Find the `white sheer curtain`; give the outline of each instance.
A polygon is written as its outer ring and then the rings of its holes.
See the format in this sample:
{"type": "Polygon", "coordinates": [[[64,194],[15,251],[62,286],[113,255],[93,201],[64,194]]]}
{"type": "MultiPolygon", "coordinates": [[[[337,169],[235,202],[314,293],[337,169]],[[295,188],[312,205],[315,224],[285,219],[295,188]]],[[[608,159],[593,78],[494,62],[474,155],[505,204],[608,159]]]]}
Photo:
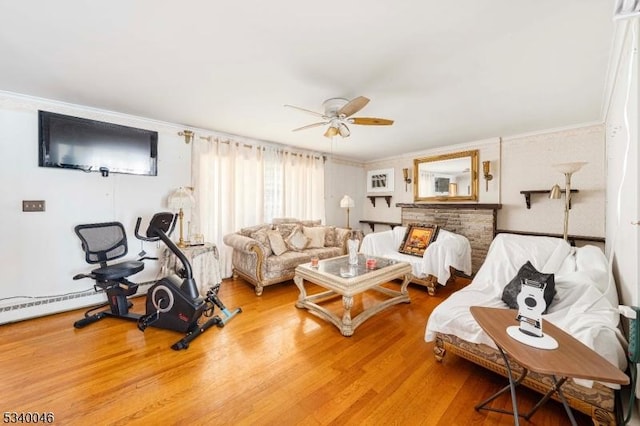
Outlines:
{"type": "Polygon", "coordinates": [[[220,263],[223,277],[231,276],[231,249],[222,243],[224,235],[237,231],[241,228],[269,222],[275,217],[294,217],[300,219],[325,219],[324,206],[324,174],[323,159],[320,155],[309,153],[290,153],[276,147],[212,138],[212,141],[200,140],[194,141],[192,156],[192,178],[196,200],[195,216],[192,220],[193,233],[202,233],[206,240],[216,244],[220,254],[220,263]]]}
{"type": "Polygon", "coordinates": [[[283,200],[284,204],[283,216],[307,219],[320,219],[324,224],[325,220],[324,195],[324,163],[323,159],[315,155],[307,154],[302,154],[284,153],[283,157],[284,183],[284,196],[283,200]]]}

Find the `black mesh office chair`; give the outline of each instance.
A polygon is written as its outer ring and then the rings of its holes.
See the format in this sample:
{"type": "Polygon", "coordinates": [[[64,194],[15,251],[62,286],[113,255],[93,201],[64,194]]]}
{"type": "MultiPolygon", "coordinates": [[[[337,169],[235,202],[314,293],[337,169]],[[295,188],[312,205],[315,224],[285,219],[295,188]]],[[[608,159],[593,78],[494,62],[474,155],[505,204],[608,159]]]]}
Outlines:
{"type": "Polygon", "coordinates": [[[109,264],[109,262],[126,256],[128,252],[127,238],[123,225],[118,222],[99,223],[78,225],[74,229],[81,241],[87,264],[100,264],[99,268],[93,270],[88,274],[79,274],[73,277],[74,280],[88,278],[95,280],[95,286],[106,291],[110,310],[102,312],[92,316],[88,316],[76,322],[74,327],[79,328],[107,316],[116,316],[137,321],[140,315],[129,314],[130,303],[126,297],[136,293],[138,285],[130,281],[126,278],[144,270],[144,263],[140,261],[127,261],[109,264]]]}

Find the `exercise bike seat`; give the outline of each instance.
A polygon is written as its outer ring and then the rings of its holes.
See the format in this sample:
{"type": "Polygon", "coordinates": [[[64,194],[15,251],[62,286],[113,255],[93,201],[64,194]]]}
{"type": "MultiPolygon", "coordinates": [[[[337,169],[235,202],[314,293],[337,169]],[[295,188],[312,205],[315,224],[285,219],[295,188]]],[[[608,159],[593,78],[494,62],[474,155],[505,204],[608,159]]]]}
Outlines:
{"type": "Polygon", "coordinates": [[[98,268],[91,271],[91,276],[98,281],[117,280],[136,274],[144,269],[144,263],[141,261],[127,261],[98,268]]]}
{"type": "Polygon", "coordinates": [[[75,232],[81,240],[87,263],[100,265],[100,267],[93,270],[88,274],[78,274],[73,279],[91,278],[97,281],[98,285],[108,282],[126,282],[125,278],[144,270],[144,262],[137,260],[132,260],[109,264],[107,262],[124,257],[128,251],[126,233],[123,225],[118,222],[98,223],[79,225],[74,228],[75,232]]]}

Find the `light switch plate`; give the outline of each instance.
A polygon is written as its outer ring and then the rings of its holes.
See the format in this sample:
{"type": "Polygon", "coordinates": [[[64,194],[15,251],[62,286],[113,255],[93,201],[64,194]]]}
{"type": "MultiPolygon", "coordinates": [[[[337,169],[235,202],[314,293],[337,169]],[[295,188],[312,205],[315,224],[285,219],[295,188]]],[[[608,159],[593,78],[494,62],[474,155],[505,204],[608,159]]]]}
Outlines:
{"type": "Polygon", "coordinates": [[[22,203],[22,211],[25,212],[44,212],[45,210],[45,200],[23,200],[22,203]]]}

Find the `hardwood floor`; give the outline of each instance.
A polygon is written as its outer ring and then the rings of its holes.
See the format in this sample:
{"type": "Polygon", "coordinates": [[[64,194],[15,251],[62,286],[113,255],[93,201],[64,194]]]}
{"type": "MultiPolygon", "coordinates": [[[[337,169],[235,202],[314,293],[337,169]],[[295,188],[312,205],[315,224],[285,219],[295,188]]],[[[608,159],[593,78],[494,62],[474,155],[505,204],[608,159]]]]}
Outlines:
{"type": "MultiPolygon", "coordinates": [[[[68,312],[0,327],[0,406],[3,412],[52,412],[59,425],[147,425],[151,424],[280,425],[511,425],[514,420],[508,415],[475,411],[472,406],[506,384],[505,379],[451,354],[441,363],[435,362],[431,344],[423,340],[427,318],[432,309],[463,282],[438,289],[435,297],[429,297],[425,288],[410,286],[411,303],[394,306],[368,320],[356,330],[352,337],[343,337],[333,325],[293,306],[299,292],[292,282],[268,287],[260,298],[254,295],[252,287],[240,280],[227,280],[222,285],[220,297],[229,308],[241,306],[244,311],[222,328],[213,327],[193,342],[188,350],[175,352],[169,347],[183,336],[172,331],[149,328],[143,333],[131,322],[107,318],[79,330],[73,329],[73,322],[82,317],[84,311],[68,312]]],[[[567,424],[567,417],[561,405],[551,400],[528,422],[521,418],[521,424],[550,425],[567,424]]],[[[526,411],[540,396],[525,389],[519,389],[519,402],[526,411]]],[[[354,310],[367,306],[379,296],[368,293],[356,300],[354,310]]],[[[511,409],[510,397],[506,394],[492,403],[495,408],[511,409]]],[[[134,299],[136,313],[144,311],[144,297],[134,299]]],[[[591,424],[589,417],[576,413],[579,424],[591,424]]],[[[340,309],[337,299],[330,307],[340,309]]]]}

